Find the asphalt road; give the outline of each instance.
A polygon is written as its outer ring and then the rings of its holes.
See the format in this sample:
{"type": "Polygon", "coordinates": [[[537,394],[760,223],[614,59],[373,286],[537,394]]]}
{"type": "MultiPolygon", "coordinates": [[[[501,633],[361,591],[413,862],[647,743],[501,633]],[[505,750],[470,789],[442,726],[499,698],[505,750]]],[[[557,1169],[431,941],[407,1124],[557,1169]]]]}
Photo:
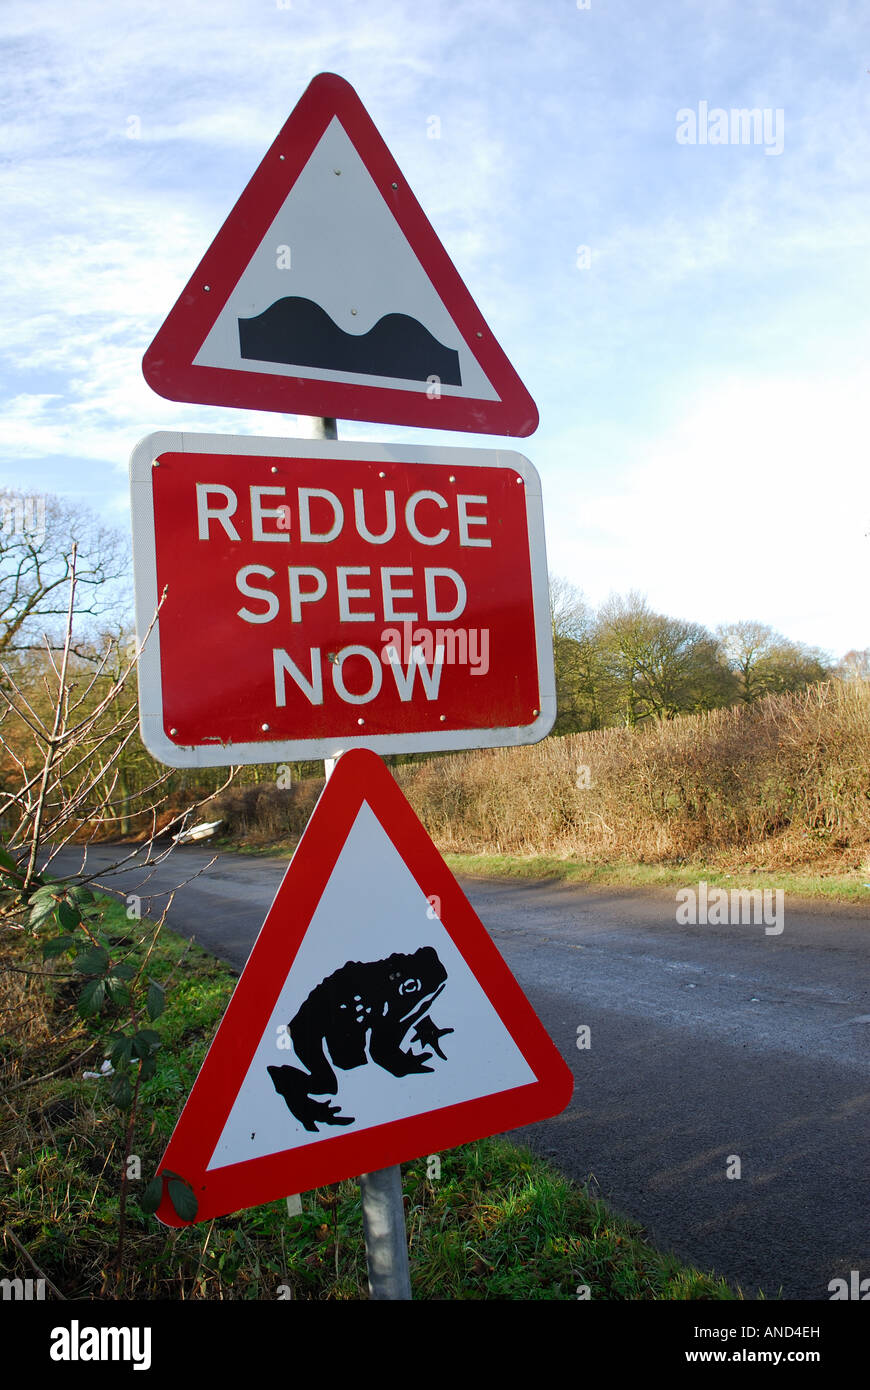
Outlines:
{"type": "MultiPolygon", "coordinates": [[[[870,1110],[869,918],[867,908],[784,901],[784,931],[768,935],[762,926],[678,926],[673,891],[597,890],[549,882],[463,881],[464,890],[577,1078],[573,1102],[561,1116],[514,1133],[576,1180],[594,1179],[595,1189],[618,1210],[641,1221],[657,1245],[740,1286],[745,1296],[828,1300],[830,1281],[856,1270],[870,1278],[870,1200],[867,1159],[870,1110]],[[579,1050],[577,1029],[591,1028],[591,1047],[579,1050]],[[741,1177],[725,1176],[731,1157],[740,1158],[741,1177]]],[[[105,884],[143,894],[143,911],[163,908],[159,894],[201,871],[176,893],[168,922],[241,970],[282,876],[286,861],[223,854],[207,869],[213,850],[178,848],[141,888],[142,871],[105,884]]],[[[104,847],[90,853],[90,872],[118,853],[104,847]]]]}

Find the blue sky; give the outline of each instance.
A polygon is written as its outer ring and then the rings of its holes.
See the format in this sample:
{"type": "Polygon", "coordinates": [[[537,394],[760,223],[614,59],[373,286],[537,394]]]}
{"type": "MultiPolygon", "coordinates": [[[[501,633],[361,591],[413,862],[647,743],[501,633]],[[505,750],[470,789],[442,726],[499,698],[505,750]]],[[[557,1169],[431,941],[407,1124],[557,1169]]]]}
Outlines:
{"type": "MultiPolygon", "coordinates": [[[[116,524],[128,525],[127,458],[138,439],[154,429],[180,427],[230,433],[296,433],[295,417],[175,404],[154,395],[140,374],[141,356],[307,83],[318,71],[336,71],[353,83],[486,318],[538,405],[542,424],[520,447],[542,474],[550,567],[598,602],[612,592],[640,589],[655,609],[711,625],[751,617],[836,655],[870,645],[870,491],[864,406],[870,395],[867,318],[870,215],[870,18],[865,4],[798,0],[589,0],[461,0],[455,5],[392,0],[139,0],[71,0],[63,7],[4,0],[1,15],[4,123],[0,132],[3,189],[0,483],[82,499],[116,524]],[[780,112],[782,143],[678,143],[678,113],[702,107],[780,112]]],[[[472,445],[476,436],[339,423],[341,437],[472,445]]]]}

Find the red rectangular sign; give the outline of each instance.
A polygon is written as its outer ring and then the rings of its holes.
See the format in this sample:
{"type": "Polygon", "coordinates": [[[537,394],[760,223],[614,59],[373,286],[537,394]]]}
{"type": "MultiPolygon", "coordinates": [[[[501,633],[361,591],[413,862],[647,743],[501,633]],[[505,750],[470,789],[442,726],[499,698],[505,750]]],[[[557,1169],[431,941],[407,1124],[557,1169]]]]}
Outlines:
{"type": "Polygon", "coordinates": [[[153,755],[174,766],[230,764],[330,756],[359,745],[384,753],[534,742],[546,735],[556,715],[539,479],[529,460],[511,451],[160,433],[142,440],[130,459],[138,631],[141,641],[163,599],[139,669],[142,738],[153,755]]]}

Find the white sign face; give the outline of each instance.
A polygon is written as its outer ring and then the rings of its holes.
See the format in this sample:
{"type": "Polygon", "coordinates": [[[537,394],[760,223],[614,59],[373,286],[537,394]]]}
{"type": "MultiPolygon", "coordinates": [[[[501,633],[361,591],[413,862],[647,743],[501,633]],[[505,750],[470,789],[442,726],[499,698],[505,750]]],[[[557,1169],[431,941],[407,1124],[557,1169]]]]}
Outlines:
{"type": "MultiPolygon", "coordinates": [[[[368,804],[362,804],[267,1025],[208,1166],[210,1170],[302,1146],[343,1133],[347,1134],[535,1082],[535,1077],[489,1000],[368,804]],[[331,1051],[326,997],[323,1006],[323,1035],[301,1059],[291,1045],[287,1027],[327,978],[345,970],[351,995],[360,993],[359,1007],[365,1011],[374,1001],[353,981],[376,975],[378,962],[386,982],[392,957],[424,963],[404,968],[419,975],[426,994],[443,986],[430,1007],[442,1056],[431,1054],[425,1070],[398,1077],[371,1059],[377,1052],[379,1026],[390,1033],[390,1018],[382,1016],[383,1002],[368,1018],[370,1039],[361,1064],[342,1071],[331,1051]],[[300,1073],[320,1057],[335,1079],[338,1091],[327,1099],[336,1112],[328,1123],[315,1118],[316,1130],[307,1130],[279,1093],[269,1069],[286,1067],[299,1082],[298,1096],[306,1090],[300,1073]],[[362,959],[376,970],[355,971],[362,959]]],[[[429,1049],[418,1042],[410,1049],[418,1055],[429,1049]]]]}
{"type": "Polygon", "coordinates": [[[327,128],[218,317],[195,360],[194,365],[287,376],[289,370],[311,379],[392,387],[425,395],[432,387],[427,377],[438,377],[438,388],[443,395],[496,401],[499,397],[460,333],[337,117],[327,128]],[[416,336],[416,324],[434,339],[431,371],[415,381],[400,373],[407,340],[399,334],[391,339],[375,327],[389,315],[402,315],[411,322],[397,327],[416,336]],[[322,329],[321,349],[326,357],[330,346],[357,364],[354,370],[315,365],[312,352],[294,357],[293,345],[312,347],[313,334],[305,335],[299,326],[310,323],[322,329]],[[250,354],[268,349],[268,343],[280,342],[281,362],[250,354]],[[437,371],[443,347],[443,361],[451,365],[459,381],[449,381],[450,367],[437,371]],[[241,356],[247,337],[252,341],[248,356],[241,356]],[[317,319],[324,313],[338,332],[317,319]],[[256,321],[266,313],[269,317],[259,326],[256,321]]]}

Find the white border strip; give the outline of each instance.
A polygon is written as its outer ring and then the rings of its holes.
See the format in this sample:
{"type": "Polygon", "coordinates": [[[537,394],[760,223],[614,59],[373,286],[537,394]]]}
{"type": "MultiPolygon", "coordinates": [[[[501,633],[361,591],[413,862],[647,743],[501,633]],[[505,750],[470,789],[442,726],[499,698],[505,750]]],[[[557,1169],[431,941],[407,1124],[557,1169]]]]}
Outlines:
{"type": "Polygon", "coordinates": [[[512,450],[369,443],[254,436],[236,436],[160,431],[148,435],[135,446],[130,459],[131,504],[137,635],[140,645],[158,606],[152,477],[154,461],[163,453],[218,454],[264,457],[355,459],[398,464],[405,462],[433,465],[511,468],[523,479],[529,540],[540,713],[530,725],[488,729],[459,729],[403,734],[364,735],[222,745],[178,746],[164,734],[159,631],[159,618],[146,642],[139,663],[140,731],[147,750],[160,761],[173,767],[204,767],[334,758],[348,749],[362,746],[380,754],[443,751],[529,744],[542,740],[550,731],[557,715],[541,487],[538,473],[528,458],[512,450]]]}

